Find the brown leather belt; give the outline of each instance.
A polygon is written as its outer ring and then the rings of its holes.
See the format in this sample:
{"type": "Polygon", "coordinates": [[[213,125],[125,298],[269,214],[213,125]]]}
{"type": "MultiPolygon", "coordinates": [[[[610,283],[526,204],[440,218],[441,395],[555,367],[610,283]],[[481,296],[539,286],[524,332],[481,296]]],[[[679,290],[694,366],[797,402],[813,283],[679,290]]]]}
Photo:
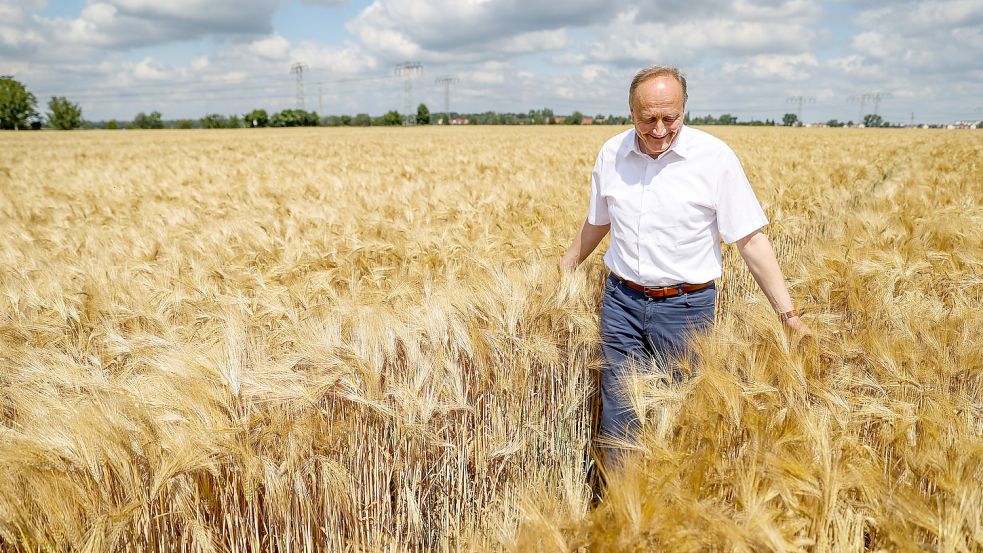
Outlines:
{"type": "Polygon", "coordinates": [[[622,278],[612,273],[614,277],[632,289],[644,294],[650,298],[665,298],[693,292],[707,288],[713,284],[713,281],[699,284],[692,284],[682,283],[678,285],[661,287],[647,287],[622,278]]]}

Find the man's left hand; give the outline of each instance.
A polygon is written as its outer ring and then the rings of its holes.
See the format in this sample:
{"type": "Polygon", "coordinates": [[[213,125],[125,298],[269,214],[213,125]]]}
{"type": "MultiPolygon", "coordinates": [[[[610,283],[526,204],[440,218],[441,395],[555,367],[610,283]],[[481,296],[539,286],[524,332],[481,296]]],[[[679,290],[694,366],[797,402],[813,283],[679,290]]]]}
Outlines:
{"type": "Polygon", "coordinates": [[[784,323],[786,327],[796,334],[805,335],[813,335],[811,328],[797,315],[787,319],[784,323]]]}

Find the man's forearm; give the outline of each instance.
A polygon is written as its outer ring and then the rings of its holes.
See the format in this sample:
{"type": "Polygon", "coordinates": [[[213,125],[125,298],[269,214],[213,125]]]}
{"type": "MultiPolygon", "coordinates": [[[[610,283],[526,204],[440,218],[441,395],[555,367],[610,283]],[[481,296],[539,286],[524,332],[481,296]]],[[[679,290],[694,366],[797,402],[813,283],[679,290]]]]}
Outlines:
{"type": "Polygon", "coordinates": [[[767,236],[759,230],[738,241],[737,246],[753,277],[768,299],[774,309],[779,313],[784,313],[795,308],[794,307],[773,248],[767,236]]]}
{"type": "Polygon", "coordinates": [[[593,252],[610,229],[610,224],[600,226],[591,224],[585,219],[583,223],[563,257],[561,264],[568,269],[574,269],[593,252]]]}

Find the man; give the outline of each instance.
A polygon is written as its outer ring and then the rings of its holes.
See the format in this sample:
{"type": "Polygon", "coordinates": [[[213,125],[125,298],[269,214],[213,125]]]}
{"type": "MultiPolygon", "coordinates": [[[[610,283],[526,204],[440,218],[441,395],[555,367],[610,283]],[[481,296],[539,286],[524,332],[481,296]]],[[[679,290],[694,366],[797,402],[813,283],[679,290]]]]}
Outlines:
{"type": "Polygon", "coordinates": [[[629,88],[629,102],[634,128],[607,140],[599,153],[592,176],[588,216],[561,261],[562,268],[572,270],[588,257],[610,230],[612,237],[604,260],[611,273],[606,281],[601,316],[602,351],[607,363],[599,378],[602,407],[600,430],[602,437],[629,438],[639,423],[620,383],[631,366],[649,367],[652,360],[670,370],[676,380],[682,376],[673,363],[688,352],[685,339],[694,331],[708,330],[713,321],[716,293],[713,281],[722,275],[720,239],[736,245],[754,278],[788,328],[807,333],[809,329],[796,314],[773,249],[762,229],[768,222],[735,154],[726,144],[711,135],[683,125],[687,95],[685,79],[677,68],[657,66],[638,71],[629,88]]]}

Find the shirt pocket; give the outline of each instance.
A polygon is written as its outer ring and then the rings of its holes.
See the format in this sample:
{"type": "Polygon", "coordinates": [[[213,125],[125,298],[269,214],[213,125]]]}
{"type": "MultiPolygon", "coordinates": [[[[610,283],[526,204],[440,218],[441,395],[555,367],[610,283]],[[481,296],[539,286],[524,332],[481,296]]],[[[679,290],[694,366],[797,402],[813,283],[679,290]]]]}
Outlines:
{"type": "Polygon", "coordinates": [[[684,228],[679,228],[676,237],[676,241],[674,247],[674,251],[678,253],[683,257],[691,255],[698,255],[705,249],[705,238],[699,234],[688,230],[684,228]]]}
{"type": "Polygon", "coordinates": [[[652,230],[654,244],[662,251],[670,252],[674,252],[678,251],[680,243],[678,238],[682,229],[682,225],[655,225],[652,230]]]}
{"type": "Polygon", "coordinates": [[[652,230],[654,236],[653,241],[661,250],[677,253],[684,255],[690,253],[695,254],[699,252],[703,245],[703,237],[697,232],[685,225],[681,224],[672,224],[668,225],[656,225],[652,230]]]}

